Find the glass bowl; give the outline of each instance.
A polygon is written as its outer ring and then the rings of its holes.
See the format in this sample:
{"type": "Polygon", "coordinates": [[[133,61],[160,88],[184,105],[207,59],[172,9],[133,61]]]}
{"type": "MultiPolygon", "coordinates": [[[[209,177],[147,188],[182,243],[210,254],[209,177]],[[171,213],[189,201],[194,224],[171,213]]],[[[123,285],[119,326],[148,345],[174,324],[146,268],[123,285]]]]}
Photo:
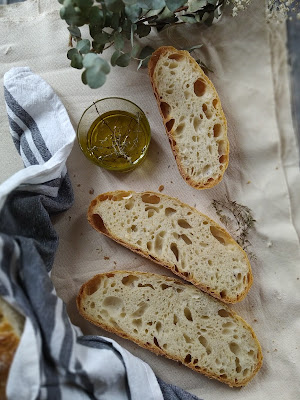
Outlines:
{"type": "Polygon", "coordinates": [[[108,170],[124,172],[132,170],[138,166],[144,159],[147,153],[151,137],[151,133],[149,123],[143,111],[137,105],[130,101],[122,98],[114,97],[110,97],[99,100],[95,102],[85,110],[79,122],[77,130],[77,137],[80,148],[86,157],[95,164],[108,170]]]}

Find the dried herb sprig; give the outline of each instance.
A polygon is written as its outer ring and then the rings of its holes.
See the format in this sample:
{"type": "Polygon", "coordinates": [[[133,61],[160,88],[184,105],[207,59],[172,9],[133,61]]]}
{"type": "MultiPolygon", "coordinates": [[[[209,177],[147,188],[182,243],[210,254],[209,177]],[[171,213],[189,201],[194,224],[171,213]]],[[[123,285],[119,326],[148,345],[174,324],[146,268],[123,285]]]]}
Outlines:
{"type": "MultiPolygon", "coordinates": [[[[227,198],[223,201],[213,200],[212,205],[214,208],[221,221],[226,227],[240,246],[245,250],[247,250],[251,244],[249,241],[248,236],[251,228],[253,228],[256,221],[253,217],[251,209],[249,207],[240,204],[235,201],[230,200],[227,198]]],[[[248,251],[248,255],[255,258],[254,254],[248,251]]]]}

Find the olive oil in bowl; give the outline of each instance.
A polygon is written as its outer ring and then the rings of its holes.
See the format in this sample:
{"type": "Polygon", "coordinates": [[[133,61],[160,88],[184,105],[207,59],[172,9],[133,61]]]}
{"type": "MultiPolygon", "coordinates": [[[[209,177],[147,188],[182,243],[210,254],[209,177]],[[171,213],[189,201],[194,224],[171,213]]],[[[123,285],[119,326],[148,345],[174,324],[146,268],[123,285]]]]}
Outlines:
{"type": "Polygon", "coordinates": [[[85,156],[99,166],[110,170],[126,172],[133,169],[142,162],[146,155],[150,141],[151,136],[149,123],[144,113],[133,103],[127,100],[116,98],[107,98],[99,101],[95,103],[85,111],[80,121],[77,132],[79,144],[85,156]],[[103,107],[105,101],[109,101],[111,107],[103,107]],[[126,102],[126,106],[120,107],[120,101],[126,102]],[[110,108],[119,106],[119,108],[112,109],[110,108]]]}

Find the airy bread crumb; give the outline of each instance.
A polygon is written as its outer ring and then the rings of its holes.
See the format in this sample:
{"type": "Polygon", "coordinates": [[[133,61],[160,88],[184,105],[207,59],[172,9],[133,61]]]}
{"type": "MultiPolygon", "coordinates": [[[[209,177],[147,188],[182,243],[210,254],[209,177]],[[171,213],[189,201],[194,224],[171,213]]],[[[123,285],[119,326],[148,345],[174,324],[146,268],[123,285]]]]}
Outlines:
{"type": "Polygon", "coordinates": [[[148,69],[153,89],[168,137],[180,172],[187,183],[197,189],[203,189],[213,187],[221,180],[228,165],[229,153],[229,143],[227,137],[227,122],[221,106],[219,97],[212,83],[204,73],[202,69],[187,51],[179,51],[173,47],[165,46],[156,50],[151,57],[148,65],[148,69]]]}
{"type": "Polygon", "coordinates": [[[217,298],[225,302],[232,303],[242,300],[250,289],[253,280],[250,264],[246,254],[242,249],[226,231],[209,218],[192,207],[183,203],[177,199],[160,193],[150,192],[116,191],[102,194],[92,201],[88,213],[88,220],[95,229],[143,256],[170,269],[176,274],[217,298]]]}
{"type": "Polygon", "coordinates": [[[251,327],[241,318],[221,302],[202,292],[191,285],[184,284],[177,280],[160,275],[133,271],[115,271],[97,275],[82,286],[77,298],[77,307],[82,316],[91,322],[107,330],[133,341],[141,346],[154,352],[180,362],[189,368],[232,386],[242,386],[247,384],[261,367],[262,363],[262,354],[260,345],[251,327]]]}

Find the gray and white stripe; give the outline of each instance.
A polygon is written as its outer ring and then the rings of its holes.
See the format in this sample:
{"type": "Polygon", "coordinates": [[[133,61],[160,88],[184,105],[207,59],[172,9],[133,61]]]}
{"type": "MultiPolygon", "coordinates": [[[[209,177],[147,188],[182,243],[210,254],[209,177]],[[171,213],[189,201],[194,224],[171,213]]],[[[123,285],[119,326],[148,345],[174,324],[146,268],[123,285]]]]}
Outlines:
{"type": "MultiPolygon", "coordinates": [[[[25,174],[13,176],[19,184],[14,186],[12,181],[0,185],[0,289],[0,294],[10,303],[16,305],[26,318],[25,328],[10,373],[15,380],[9,380],[8,387],[10,398],[22,400],[38,399],[43,400],[159,400],[168,399],[191,400],[196,398],[184,392],[176,390],[160,381],[160,385],[149,366],[133,356],[114,341],[96,336],[82,336],[80,329],[72,325],[66,311],[65,305],[57,296],[49,275],[58,243],[58,238],[51,222],[51,215],[69,208],[73,200],[71,184],[61,159],[65,162],[70,151],[75,135],[67,114],[60,101],[46,83],[27,68],[14,68],[4,78],[5,92],[10,128],[15,145],[19,151],[28,172],[27,179],[25,174]],[[47,132],[41,132],[26,101],[30,95],[31,108],[39,101],[40,92],[47,89],[43,95],[47,124],[40,124],[47,132]],[[49,108],[55,99],[55,113],[59,108],[59,116],[52,126],[49,120],[49,108]],[[163,397],[160,387],[168,389],[167,395],[163,397]],[[56,132],[57,124],[61,117],[61,129],[56,132]],[[52,162],[51,168],[46,170],[45,165],[52,162]],[[27,106],[22,106],[22,95],[27,106]],[[24,359],[29,368],[23,368],[24,359]],[[55,139],[55,134],[60,136],[59,140],[55,139]],[[51,176],[44,173],[51,170],[51,176]],[[47,96],[51,96],[51,101],[47,101],[47,96]],[[24,389],[20,391],[20,381],[24,389]],[[61,158],[62,148],[65,153],[61,158]],[[58,152],[57,165],[55,156],[58,152]]],[[[39,121],[44,117],[40,114],[39,121]]],[[[39,108],[42,114],[42,104],[39,108]]]]}

